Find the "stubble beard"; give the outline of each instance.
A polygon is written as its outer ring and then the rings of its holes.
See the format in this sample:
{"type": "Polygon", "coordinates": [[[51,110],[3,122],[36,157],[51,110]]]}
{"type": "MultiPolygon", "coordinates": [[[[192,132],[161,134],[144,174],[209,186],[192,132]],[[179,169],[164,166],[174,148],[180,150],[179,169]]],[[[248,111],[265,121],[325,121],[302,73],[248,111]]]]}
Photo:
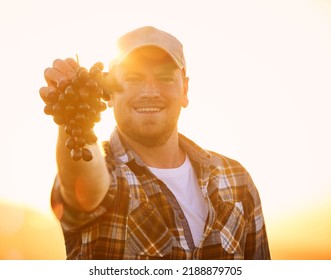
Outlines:
{"type": "Polygon", "coordinates": [[[178,117],[170,118],[166,120],[158,122],[154,120],[144,121],[138,121],[132,118],[121,119],[116,117],[119,130],[123,133],[128,137],[142,145],[148,148],[153,148],[164,145],[172,135],[177,126],[178,117]]]}

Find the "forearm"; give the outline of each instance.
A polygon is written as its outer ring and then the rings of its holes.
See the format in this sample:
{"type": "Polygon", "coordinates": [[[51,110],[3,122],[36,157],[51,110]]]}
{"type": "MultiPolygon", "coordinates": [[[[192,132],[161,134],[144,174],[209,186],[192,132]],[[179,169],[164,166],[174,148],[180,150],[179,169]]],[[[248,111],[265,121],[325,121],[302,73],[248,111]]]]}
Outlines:
{"type": "Polygon", "coordinates": [[[59,131],[56,151],[56,155],[58,171],[58,175],[61,182],[60,191],[64,201],[76,210],[85,211],[93,210],[103,199],[108,189],[110,179],[105,160],[97,144],[89,145],[86,146],[93,153],[93,159],[88,162],[81,160],[76,161],[71,158],[70,153],[70,149],[66,148],[65,143],[69,136],[65,132],[63,126],[59,126],[59,131]]]}

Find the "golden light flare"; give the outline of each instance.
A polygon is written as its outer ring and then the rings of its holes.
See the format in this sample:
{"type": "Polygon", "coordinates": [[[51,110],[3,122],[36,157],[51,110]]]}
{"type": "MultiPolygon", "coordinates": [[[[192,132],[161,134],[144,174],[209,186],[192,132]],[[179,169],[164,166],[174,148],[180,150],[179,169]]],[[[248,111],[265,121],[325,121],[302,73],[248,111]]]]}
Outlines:
{"type": "Polygon", "coordinates": [[[270,244],[273,259],[281,259],[318,260],[331,260],[331,200],[327,199],[313,205],[307,205],[307,208],[299,213],[288,213],[287,217],[283,216],[273,223],[271,225],[268,230],[269,234],[270,244]]]}
{"type": "Polygon", "coordinates": [[[26,218],[26,214],[24,209],[18,207],[14,207],[9,204],[5,203],[7,204],[0,204],[0,234],[5,236],[9,236],[13,235],[21,229],[24,223],[26,218]]]}
{"type": "Polygon", "coordinates": [[[46,215],[30,208],[12,204],[0,202],[0,260],[24,260],[65,259],[65,253],[64,242],[60,226],[54,215],[46,215]]]}

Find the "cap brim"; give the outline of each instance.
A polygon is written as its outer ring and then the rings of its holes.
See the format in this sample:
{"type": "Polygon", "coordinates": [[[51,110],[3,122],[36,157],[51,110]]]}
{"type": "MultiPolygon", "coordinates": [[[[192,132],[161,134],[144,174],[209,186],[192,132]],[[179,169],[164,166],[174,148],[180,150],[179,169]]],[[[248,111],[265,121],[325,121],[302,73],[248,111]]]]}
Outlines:
{"type": "Polygon", "coordinates": [[[180,69],[184,69],[185,67],[181,61],[172,53],[167,49],[157,44],[140,44],[142,45],[138,45],[130,49],[126,52],[122,54],[121,54],[115,59],[114,64],[114,65],[118,65],[122,63],[130,54],[137,50],[141,48],[148,47],[156,47],[162,50],[169,55],[169,56],[177,66],[180,69]]]}

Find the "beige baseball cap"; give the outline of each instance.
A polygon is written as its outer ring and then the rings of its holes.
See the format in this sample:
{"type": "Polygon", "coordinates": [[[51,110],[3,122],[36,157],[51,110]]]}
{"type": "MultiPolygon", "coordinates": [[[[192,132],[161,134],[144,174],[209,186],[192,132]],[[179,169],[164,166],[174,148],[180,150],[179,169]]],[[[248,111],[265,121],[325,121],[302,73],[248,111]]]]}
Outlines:
{"type": "Polygon", "coordinates": [[[119,50],[119,54],[113,63],[116,65],[120,64],[130,53],[137,49],[142,47],[153,46],[158,47],[164,50],[173,60],[178,67],[186,72],[186,64],[183,51],[183,47],[180,41],[176,38],[167,32],[163,31],[151,26],[146,26],[134,30],[127,33],[118,39],[117,46],[119,50]]]}

